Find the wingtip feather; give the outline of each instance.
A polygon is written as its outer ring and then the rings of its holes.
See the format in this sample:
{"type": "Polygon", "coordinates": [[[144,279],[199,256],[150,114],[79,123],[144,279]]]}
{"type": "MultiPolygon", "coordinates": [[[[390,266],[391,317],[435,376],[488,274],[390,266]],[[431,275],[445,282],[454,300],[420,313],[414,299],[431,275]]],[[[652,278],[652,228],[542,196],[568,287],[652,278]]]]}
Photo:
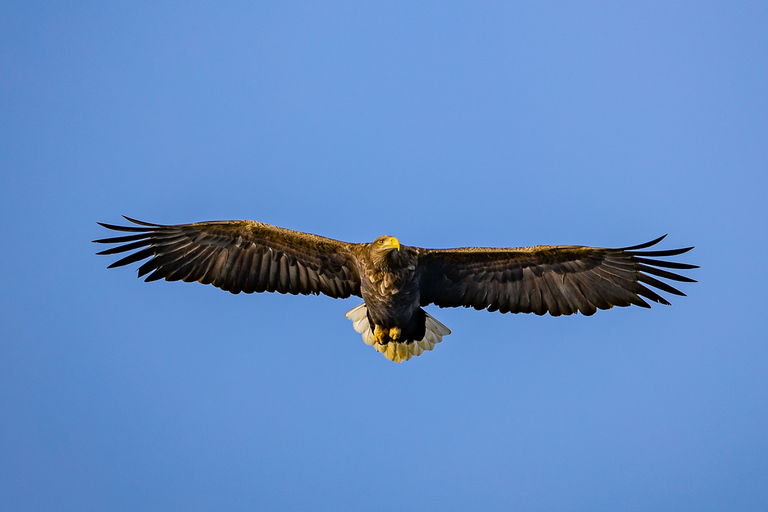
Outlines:
{"type": "Polygon", "coordinates": [[[138,225],[150,227],[155,228],[160,227],[164,227],[164,225],[154,223],[150,223],[132,218],[125,215],[121,216],[130,222],[131,222],[138,225]]]}
{"type": "Polygon", "coordinates": [[[666,238],[669,234],[665,234],[655,239],[645,243],[633,246],[627,247],[622,248],[621,250],[626,251],[632,251],[646,248],[657,244],[666,238]]]}

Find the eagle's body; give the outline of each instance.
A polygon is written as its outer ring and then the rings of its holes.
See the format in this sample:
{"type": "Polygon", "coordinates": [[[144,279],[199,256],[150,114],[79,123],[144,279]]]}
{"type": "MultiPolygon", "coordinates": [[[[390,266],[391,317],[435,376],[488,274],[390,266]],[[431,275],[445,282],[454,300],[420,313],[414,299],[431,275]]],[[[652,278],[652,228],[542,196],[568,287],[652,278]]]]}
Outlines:
{"type": "Polygon", "coordinates": [[[413,341],[421,339],[424,334],[424,317],[417,314],[420,308],[418,252],[414,248],[399,246],[399,242],[391,236],[379,237],[368,250],[368,246],[361,246],[358,260],[361,279],[361,295],[366,304],[369,320],[380,330],[382,341],[387,342],[391,340],[413,341]]]}
{"type": "Polygon", "coordinates": [[[102,225],[110,229],[134,234],[95,241],[121,244],[98,254],[110,254],[137,250],[109,267],[121,266],[149,258],[139,269],[139,277],[151,273],[145,280],[194,281],[213,285],[233,293],[272,292],[299,294],[323,294],[336,298],[361,297],[365,303],[346,313],[366,343],[397,363],[433,348],[450,331],[421,308],[431,303],[445,308],[461,306],[505,312],[568,315],[579,311],[589,316],[598,309],[634,305],[649,307],[644,298],[663,304],[670,304],[648,286],[682,296],[682,292],[651,276],[693,283],[693,280],[661,268],[690,269],[697,266],[651,258],[680,255],[692,248],[657,251],[639,251],[657,243],[665,237],[638,246],[616,249],[575,246],[541,246],[522,248],[493,248],[427,249],[403,246],[392,236],[383,236],[368,244],[353,244],[251,221],[220,221],[168,226],[129,220],[139,226],[102,225]]]}

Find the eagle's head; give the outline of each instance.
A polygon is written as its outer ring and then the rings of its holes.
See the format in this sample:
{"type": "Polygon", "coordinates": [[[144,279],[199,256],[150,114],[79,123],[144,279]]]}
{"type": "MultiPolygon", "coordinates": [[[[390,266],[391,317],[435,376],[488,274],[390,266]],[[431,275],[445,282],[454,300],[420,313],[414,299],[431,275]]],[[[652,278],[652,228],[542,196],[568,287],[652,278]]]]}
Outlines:
{"type": "Polygon", "coordinates": [[[379,266],[386,265],[387,263],[392,261],[392,256],[394,256],[400,248],[400,244],[397,238],[388,235],[384,235],[377,238],[373,243],[371,247],[371,256],[375,266],[379,266]]]}

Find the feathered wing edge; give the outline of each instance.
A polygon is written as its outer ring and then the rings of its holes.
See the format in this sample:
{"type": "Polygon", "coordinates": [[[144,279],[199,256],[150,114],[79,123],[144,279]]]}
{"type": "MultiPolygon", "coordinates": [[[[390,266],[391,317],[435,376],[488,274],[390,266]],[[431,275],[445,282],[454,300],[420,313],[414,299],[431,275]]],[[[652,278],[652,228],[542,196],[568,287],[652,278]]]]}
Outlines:
{"type": "Polygon", "coordinates": [[[133,234],[94,240],[95,243],[119,244],[96,254],[105,255],[132,252],[107,267],[114,268],[149,259],[139,267],[138,276],[150,281],[161,279],[210,284],[232,293],[272,292],[298,294],[325,294],[339,299],[359,294],[359,276],[349,248],[353,245],[319,236],[290,230],[252,221],[217,221],[175,225],[160,225],[124,217],[137,226],[123,226],[104,223],[98,223],[108,229],[133,234]]]}
{"type": "MultiPolygon", "coordinates": [[[[686,294],[668,284],[651,277],[652,275],[678,282],[696,283],[694,279],[676,273],[663,270],[664,267],[679,270],[687,270],[699,268],[698,265],[655,259],[661,257],[669,257],[684,254],[692,250],[694,246],[677,249],[648,251],[641,251],[657,244],[667,237],[667,233],[658,238],[646,243],[616,250],[631,255],[637,266],[638,274],[638,281],[671,294],[681,296],[686,296],[686,294]]],[[[652,301],[666,305],[671,305],[667,300],[651,291],[651,295],[643,295],[652,301]]]]}
{"type": "Polygon", "coordinates": [[[399,363],[410,359],[434,348],[436,344],[441,342],[443,337],[451,333],[449,329],[426,312],[426,329],[424,337],[420,340],[406,343],[391,341],[383,345],[377,342],[374,337],[367,314],[367,307],[364,303],[347,312],[345,316],[353,322],[353,326],[356,332],[361,333],[365,343],[372,346],[389,360],[399,363]]]}
{"type": "Polygon", "coordinates": [[[446,250],[425,250],[422,262],[425,278],[422,284],[422,306],[431,303],[444,307],[464,306],[503,312],[567,315],[579,312],[589,316],[599,309],[633,305],[651,307],[645,299],[669,306],[668,301],[652,288],[681,297],[686,294],[656,277],[681,282],[695,282],[695,280],[664,269],[686,270],[699,267],[695,265],[657,259],[686,253],[694,247],[668,250],[644,250],[664,240],[665,235],[647,243],[616,249],[610,249],[581,246],[541,246],[509,249],[469,248],[446,250]]]}

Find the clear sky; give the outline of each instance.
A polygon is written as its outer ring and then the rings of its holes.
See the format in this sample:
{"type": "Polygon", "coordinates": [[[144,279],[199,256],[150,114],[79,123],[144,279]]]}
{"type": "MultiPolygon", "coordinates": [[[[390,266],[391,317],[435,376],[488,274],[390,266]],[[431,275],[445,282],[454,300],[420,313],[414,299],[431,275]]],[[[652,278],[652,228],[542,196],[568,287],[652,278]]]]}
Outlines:
{"type": "Polygon", "coordinates": [[[763,510],[768,500],[768,343],[765,306],[768,200],[768,8],[765,2],[453,2],[10,2],[0,5],[0,186],[2,287],[0,310],[0,502],[5,510],[383,510],[763,510]],[[121,214],[159,223],[248,218],[357,243],[390,233],[407,245],[431,247],[579,244],[614,247],[637,244],[669,232],[661,248],[697,246],[681,260],[702,266],[671,307],[619,308],[589,317],[557,318],[429,308],[453,332],[434,351],[398,366],[365,345],[343,314],[360,301],[270,294],[236,296],[200,284],[137,281],[135,267],[106,270],[113,258],[96,256],[91,240],[108,235],[95,221],[119,223],[121,214]]]}

